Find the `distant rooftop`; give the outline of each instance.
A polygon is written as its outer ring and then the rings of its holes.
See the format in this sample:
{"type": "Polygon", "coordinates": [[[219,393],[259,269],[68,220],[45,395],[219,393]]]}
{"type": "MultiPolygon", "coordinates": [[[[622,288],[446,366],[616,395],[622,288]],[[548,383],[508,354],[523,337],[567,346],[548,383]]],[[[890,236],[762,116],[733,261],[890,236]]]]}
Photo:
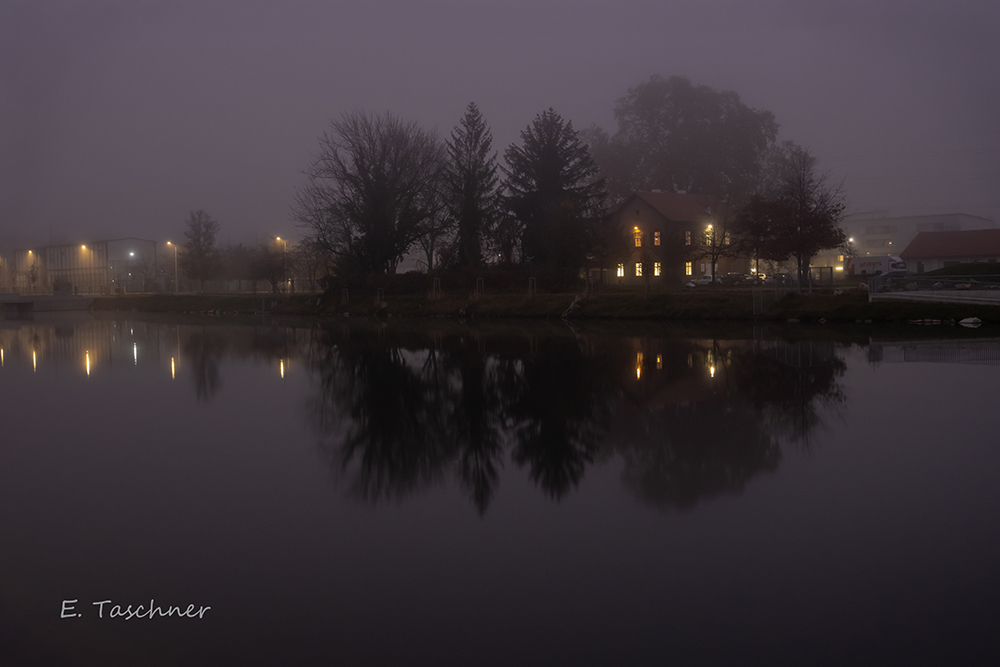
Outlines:
{"type": "Polygon", "coordinates": [[[982,256],[1000,257],[1000,229],[981,229],[976,230],[920,232],[900,254],[901,259],[936,258],[966,258],[982,256]]]}

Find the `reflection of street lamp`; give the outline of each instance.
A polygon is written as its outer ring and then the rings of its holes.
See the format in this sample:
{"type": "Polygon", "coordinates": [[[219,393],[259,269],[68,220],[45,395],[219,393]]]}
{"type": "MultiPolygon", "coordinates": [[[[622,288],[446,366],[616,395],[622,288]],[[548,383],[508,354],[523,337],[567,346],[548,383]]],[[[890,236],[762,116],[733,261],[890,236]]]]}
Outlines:
{"type": "Polygon", "coordinates": [[[167,241],[167,245],[172,246],[174,250],[174,269],[175,267],[174,276],[174,293],[176,294],[178,290],[177,257],[177,246],[169,241],[167,241]]]}

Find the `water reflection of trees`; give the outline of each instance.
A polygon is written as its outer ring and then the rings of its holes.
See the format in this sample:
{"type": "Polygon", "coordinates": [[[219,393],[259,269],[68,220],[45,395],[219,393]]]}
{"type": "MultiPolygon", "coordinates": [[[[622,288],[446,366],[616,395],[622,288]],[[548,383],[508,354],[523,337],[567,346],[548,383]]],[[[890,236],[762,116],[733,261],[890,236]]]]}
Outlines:
{"type": "Polygon", "coordinates": [[[352,491],[369,502],[401,499],[425,487],[455,478],[480,512],[485,512],[496,494],[500,471],[507,462],[521,468],[546,495],[559,500],[579,484],[592,464],[617,454],[624,461],[623,484],[644,501],[660,507],[691,507],[703,498],[741,491],[752,477],[778,468],[782,443],[805,442],[820,423],[819,406],[844,400],[837,382],[845,367],[833,344],[821,345],[803,360],[800,345],[728,341],[610,337],[572,334],[566,331],[545,336],[477,333],[458,329],[426,336],[410,333],[353,330],[339,327],[317,330],[310,347],[309,365],[318,377],[320,390],[311,406],[331,465],[349,478],[352,491]]]}

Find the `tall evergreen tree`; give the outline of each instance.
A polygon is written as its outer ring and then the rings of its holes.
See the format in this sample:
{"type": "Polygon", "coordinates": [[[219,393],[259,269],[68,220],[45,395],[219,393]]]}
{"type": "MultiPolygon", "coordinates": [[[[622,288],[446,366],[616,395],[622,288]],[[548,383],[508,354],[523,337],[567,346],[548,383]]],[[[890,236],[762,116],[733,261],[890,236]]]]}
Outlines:
{"type": "Polygon", "coordinates": [[[493,229],[497,219],[497,187],[498,181],[496,153],[492,151],[492,135],[475,103],[470,102],[460,123],[452,130],[451,139],[447,141],[448,161],[446,176],[446,195],[450,212],[457,224],[455,263],[461,267],[477,267],[482,263],[483,245],[493,229]]]}
{"type": "Polygon", "coordinates": [[[561,269],[572,271],[583,265],[590,243],[590,224],[599,214],[605,194],[603,179],[598,179],[598,170],[586,146],[570,123],[550,108],[537,116],[521,134],[522,146],[512,144],[505,152],[506,167],[505,204],[522,225],[521,259],[542,263],[561,269]]]}

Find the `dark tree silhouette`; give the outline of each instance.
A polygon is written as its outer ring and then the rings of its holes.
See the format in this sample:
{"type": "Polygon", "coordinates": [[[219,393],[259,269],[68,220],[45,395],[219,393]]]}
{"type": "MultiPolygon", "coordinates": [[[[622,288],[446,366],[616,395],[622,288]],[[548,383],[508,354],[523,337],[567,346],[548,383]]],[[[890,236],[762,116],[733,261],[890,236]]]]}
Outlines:
{"type": "Polygon", "coordinates": [[[381,115],[357,112],[345,114],[340,120],[331,123],[330,131],[323,134],[319,142],[319,153],[307,171],[308,183],[298,191],[294,208],[296,219],[308,232],[307,241],[331,254],[340,272],[355,272],[361,275],[394,273],[399,262],[423,232],[437,205],[439,183],[444,163],[443,148],[433,135],[390,114],[381,115]]]}
{"type": "Polygon", "coordinates": [[[218,223],[202,210],[191,212],[186,223],[184,252],[179,259],[180,268],[191,278],[199,281],[202,291],[206,281],[217,277],[220,270],[220,258],[216,243],[216,238],[219,227],[218,223]]]}
{"type": "Polygon", "coordinates": [[[604,183],[598,177],[598,170],[586,146],[568,121],[563,120],[553,109],[540,113],[521,134],[522,145],[511,145],[505,153],[506,163],[505,204],[522,225],[521,260],[530,260],[568,271],[577,271],[584,263],[589,247],[591,222],[599,216],[604,196],[604,183]]]}
{"type": "Polygon", "coordinates": [[[451,139],[447,142],[448,158],[446,173],[446,196],[451,214],[457,223],[456,253],[454,258],[456,266],[476,268],[482,263],[483,241],[492,236],[497,219],[497,190],[498,180],[496,154],[492,149],[492,135],[475,103],[470,103],[459,125],[453,129],[451,139]]]}

